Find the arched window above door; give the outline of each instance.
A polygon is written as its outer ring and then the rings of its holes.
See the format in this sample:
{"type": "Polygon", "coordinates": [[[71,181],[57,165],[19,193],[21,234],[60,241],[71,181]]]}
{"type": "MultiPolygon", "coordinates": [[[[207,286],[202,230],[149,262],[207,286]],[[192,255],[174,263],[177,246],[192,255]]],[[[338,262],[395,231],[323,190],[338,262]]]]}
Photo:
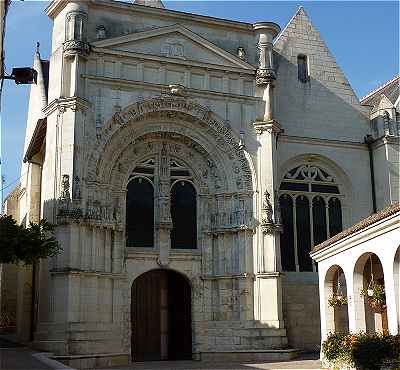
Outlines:
{"type": "Polygon", "coordinates": [[[126,243],[127,247],[153,247],[154,243],[154,191],[152,183],[146,177],[133,177],[128,184],[127,189],[126,214],[126,243]]]}
{"type": "Polygon", "coordinates": [[[309,253],[312,247],[337,234],[342,230],[342,209],[340,185],[332,175],[325,169],[319,166],[308,164],[304,164],[296,167],[287,172],[281,183],[279,192],[280,196],[279,201],[281,210],[283,229],[281,236],[281,250],[282,270],[287,271],[315,271],[309,253]]]}
{"type": "Polygon", "coordinates": [[[196,204],[197,202],[196,191],[193,185],[189,181],[179,180],[172,185],[171,192],[171,215],[173,226],[171,233],[171,248],[182,249],[195,249],[197,246],[197,208],[196,204]]]}

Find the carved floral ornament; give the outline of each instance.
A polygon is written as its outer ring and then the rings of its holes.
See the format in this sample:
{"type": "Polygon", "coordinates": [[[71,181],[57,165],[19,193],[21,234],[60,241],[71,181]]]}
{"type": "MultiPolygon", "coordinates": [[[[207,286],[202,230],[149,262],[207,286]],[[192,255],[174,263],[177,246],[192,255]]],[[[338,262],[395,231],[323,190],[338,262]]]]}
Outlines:
{"type": "MultiPolygon", "coordinates": [[[[209,143],[232,162],[231,166],[235,173],[241,172],[242,182],[241,186],[243,190],[252,191],[252,175],[249,164],[240,141],[224,123],[210,110],[195,101],[176,96],[163,96],[145,100],[134,104],[120,112],[115,113],[113,117],[103,128],[98,138],[95,148],[88,161],[88,173],[95,173],[97,177],[104,177],[104,167],[108,166],[107,161],[115,162],[117,155],[121,155],[126,146],[131,145],[133,141],[139,138],[139,126],[148,126],[149,130],[153,130],[153,134],[157,135],[157,131],[166,136],[166,132],[173,132],[173,122],[188,122],[192,125],[196,125],[195,129],[201,131],[201,135],[206,136],[209,143]],[[145,121],[150,118],[170,123],[158,127],[153,127],[145,121]],[[106,157],[105,152],[113,153],[114,157],[106,157]]],[[[204,147],[193,135],[194,130],[187,130],[186,135],[195,143],[197,142],[199,150],[207,151],[204,147]]]]}
{"type": "Polygon", "coordinates": [[[331,182],[335,182],[334,178],[327,173],[321,168],[314,165],[306,164],[297,167],[288,172],[285,176],[285,179],[290,179],[308,181],[318,181],[331,182]]]}

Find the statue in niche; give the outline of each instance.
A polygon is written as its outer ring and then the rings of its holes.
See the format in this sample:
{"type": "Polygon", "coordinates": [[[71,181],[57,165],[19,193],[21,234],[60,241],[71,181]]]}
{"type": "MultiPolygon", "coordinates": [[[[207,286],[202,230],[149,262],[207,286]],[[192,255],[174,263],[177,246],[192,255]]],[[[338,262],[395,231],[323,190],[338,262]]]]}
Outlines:
{"type": "Polygon", "coordinates": [[[73,195],[73,199],[81,199],[81,191],[80,180],[79,176],[75,176],[73,183],[73,189],[72,191],[73,195]]]}
{"type": "Polygon", "coordinates": [[[262,222],[265,223],[272,224],[273,222],[273,210],[272,205],[270,199],[270,193],[266,190],[265,189],[264,195],[264,199],[263,206],[262,211],[263,209],[263,218],[262,222]]]}
{"type": "Polygon", "coordinates": [[[61,189],[60,200],[66,201],[71,199],[69,190],[70,184],[69,175],[65,174],[63,175],[62,176],[61,185],[61,189]]]}
{"type": "Polygon", "coordinates": [[[247,57],[245,49],[243,47],[239,47],[237,50],[237,54],[240,59],[245,60],[246,60],[247,57]]]}
{"type": "Polygon", "coordinates": [[[104,25],[99,25],[96,29],[96,36],[97,40],[102,40],[106,38],[106,29],[104,25]]]}

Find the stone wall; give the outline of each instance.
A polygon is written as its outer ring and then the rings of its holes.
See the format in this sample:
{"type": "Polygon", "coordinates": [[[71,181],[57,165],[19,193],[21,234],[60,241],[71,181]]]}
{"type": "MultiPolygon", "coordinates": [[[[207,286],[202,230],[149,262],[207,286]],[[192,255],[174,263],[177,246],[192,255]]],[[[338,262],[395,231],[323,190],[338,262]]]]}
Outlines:
{"type": "Polygon", "coordinates": [[[293,272],[286,272],[283,281],[283,306],[285,325],[287,330],[289,345],[295,348],[306,350],[315,350],[319,349],[320,343],[320,315],[319,306],[318,273],[304,272],[299,273],[293,272]]]}

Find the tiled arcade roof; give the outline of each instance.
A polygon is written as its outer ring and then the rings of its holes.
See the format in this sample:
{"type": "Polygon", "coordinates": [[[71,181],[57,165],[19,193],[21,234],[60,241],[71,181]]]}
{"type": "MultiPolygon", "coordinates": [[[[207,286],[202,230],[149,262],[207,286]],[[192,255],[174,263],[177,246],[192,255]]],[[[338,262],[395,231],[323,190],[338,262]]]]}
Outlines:
{"type": "Polygon", "coordinates": [[[325,241],[319,244],[313,248],[312,253],[319,251],[329,246],[342,239],[366,228],[381,220],[382,220],[400,211],[400,203],[394,203],[394,204],[378,212],[373,214],[357,223],[351,227],[347,229],[325,241]]]}

